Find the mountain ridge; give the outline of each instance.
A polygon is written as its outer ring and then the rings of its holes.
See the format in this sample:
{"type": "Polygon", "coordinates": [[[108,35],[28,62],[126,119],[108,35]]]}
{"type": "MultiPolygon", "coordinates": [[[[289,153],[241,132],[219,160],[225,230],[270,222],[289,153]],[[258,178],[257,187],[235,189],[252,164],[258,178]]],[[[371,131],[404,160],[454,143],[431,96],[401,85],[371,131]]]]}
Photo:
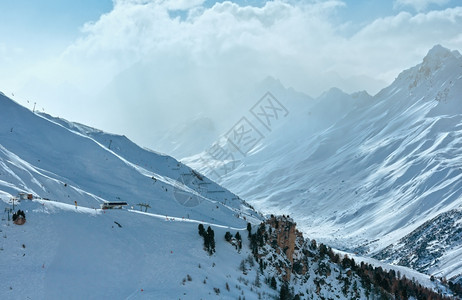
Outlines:
{"type": "Polygon", "coordinates": [[[7,112],[0,121],[0,208],[3,212],[0,227],[2,238],[0,242],[0,298],[5,299],[30,298],[39,299],[84,298],[88,299],[113,298],[145,299],[162,298],[198,299],[202,298],[233,299],[240,297],[271,299],[279,297],[300,297],[350,299],[354,297],[387,297],[393,293],[408,295],[430,295],[440,300],[452,294],[442,283],[430,281],[429,277],[405,268],[399,268],[406,276],[418,278],[420,284],[399,277],[393,268],[375,267],[371,264],[357,264],[346,255],[335,255],[332,249],[303,237],[295,228],[296,224],[287,215],[265,218],[239,197],[216,184],[203,175],[168,156],[143,149],[124,137],[42,114],[35,114],[0,95],[1,113],[7,112]],[[107,201],[125,201],[128,207],[124,209],[101,209],[99,205],[107,201]],[[19,209],[24,212],[26,223],[17,226],[9,217],[19,209]],[[407,289],[391,288],[398,283],[407,289]],[[208,231],[201,233],[200,227],[206,225],[208,231]]]}
{"type": "MultiPolygon", "coordinates": [[[[462,120],[461,107],[458,95],[462,94],[462,59],[459,52],[449,50],[437,45],[429,51],[421,63],[400,73],[394,82],[372,97],[363,94],[363,101],[351,101],[346,110],[333,112],[332,104],[347,96],[338,93],[323,106],[323,101],[315,100],[318,110],[313,109],[314,105],[296,110],[284,124],[265,138],[258,147],[259,151],[244,158],[235,169],[215,180],[245,198],[260,211],[278,211],[293,216],[306,234],[341,249],[372,255],[410,233],[424,223],[440,214],[462,206],[461,164],[459,160],[462,143],[462,120]],[[299,111],[312,111],[303,117],[299,111]],[[260,166],[266,166],[258,172],[260,166]]],[[[183,160],[206,174],[211,174],[209,170],[200,164],[197,157],[206,156],[206,152],[183,160]]],[[[293,109],[290,92],[279,93],[279,99],[293,109]]]]}

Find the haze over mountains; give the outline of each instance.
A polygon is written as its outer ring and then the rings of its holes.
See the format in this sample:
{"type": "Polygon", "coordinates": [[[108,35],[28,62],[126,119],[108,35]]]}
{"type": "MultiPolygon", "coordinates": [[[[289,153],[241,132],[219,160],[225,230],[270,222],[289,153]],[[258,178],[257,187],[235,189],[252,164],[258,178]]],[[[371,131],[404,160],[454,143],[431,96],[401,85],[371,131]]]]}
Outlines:
{"type": "Polygon", "coordinates": [[[265,299],[301,297],[320,299],[334,297],[340,299],[379,297],[392,294],[441,296],[454,294],[444,285],[408,268],[396,268],[370,259],[360,265],[341,253],[335,253],[327,246],[305,237],[296,228],[296,223],[288,216],[273,216],[265,218],[237,196],[171,157],[140,148],[125,137],[106,133],[87,126],[46,115],[32,112],[0,94],[0,207],[2,214],[0,225],[0,299],[7,299],[210,299],[265,299]],[[100,209],[102,203],[123,201],[129,205],[123,209],[100,209]],[[21,225],[16,224],[10,217],[21,209],[27,221],[21,225]],[[198,235],[198,223],[208,228],[198,235]],[[418,279],[419,284],[398,276],[418,279]],[[408,287],[397,289],[398,285],[408,287]]]}
{"type": "MultiPolygon", "coordinates": [[[[265,137],[249,151],[232,163],[228,161],[226,170],[218,163],[203,164],[203,161],[213,161],[209,150],[188,158],[183,161],[211,176],[220,183],[244,198],[261,211],[291,214],[305,233],[339,248],[372,256],[387,246],[396,242],[423,224],[449,211],[454,211],[454,216],[460,216],[458,212],[462,204],[462,152],[462,58],[459,52],[437,45],[431,49],[420,64],[402,72],[392,84],[372,97],[365,92],[348,95],[337,89],[331,89],[316,99],[304,97],[290,89],[275,85],[268,89],[288,111],[288,116],[273,114],[271,132],[258,128],[265,137]]],[[[460,278],[462,271],[460,263],[461,239],[457,238],[446,244],[435,256],[417,257],[436,252],[431,249],[438,240],[437,236],[426,241],[422,247],[429,249],[418,254],[412,251],[408,253],[410,261],[419,260],[431,261],[430,268],[421,269],[429,273],[450,278],[460,278]]],[[[386,252],[393,256],[381,255],[382,259],[398,262],[392,258],[407,250],[405,246],[386,252]]],[[[451,230],[460,236],[460,221],[455,221],[451,230]]],[[[227,136],[223,135],[217,144],[227,146],[227,136]]]]}
{"type": "MultiPolygon", "coordinates": [[[[127,138],[44,114],[32,112],[0,93],[0,204],[2,209],[0,256],[0,295],[1,299],[34,298],[46,299],[71,298],[128,298],[235,299],[239,297],[270,299],[287,292],[302,298],[334,298],[344,299],[378,297],[414,298],[454,294],[442,282],[422,273],[461,282],[462,223],[461,218],[462,162],[460,158],[462,142],[462,57],[458,52],[435,46],[419,65],[402,72],[392,84],[374,96],[361,92],[349,95],[334,87],[315,99],[282,86],[276,79],[268,78],[254,92],[255,102],[242,101],[248,108],[220,139],[203,152],[183,160],[188,166],[169,156],[139,147],[127,138]],[[10,222],[10,213],[19,208],[25,211],[27,222],[21,227],[10,222]],[[121,210],[102,210],[99,205],[109,201],[125,201],[128,207],[121,210]],[[30,193],[32,200],[16,201],[19,192],[30,193]],[[198,232],[198,223],[210,228],[205,235],[198,232]],[[214,240],[212,251],[205,239],[211,235],[214,240]],[[330,246],[347,252],[333,252],[330,246]],[[388,263],[406,266],[396,268],[388,263]]],[[[209,139],[193,139],[187,128],[179,128],[184,134],[182,143],[168,145],[180,151],[189,145],[194,150],[209,139]]],[[[200,131],[212,133],[218,130],[209,120],[198,118],[196,124],[200,131]]]]}
{"type": "MultiPolygon", "coordinates": [[[[61,298],[74,299],[159,297],[164,299],[181,296],[191,299],[205,297],[214,290],[211,284],[222,287],[234,264],[237,274],[241,255],[223,243],[217,243],[218,257],[214,264],[229,266],[220,268],[223,272],[210,279],[208,285],[202,283],[212,267],[211,257],[202,250],[201,238],[197,234],[198,223],[212,226],[222,238],[225,230],[243,230],[248,222],[259,223],[263,218],[237,196],[172,158],[139,147],[124,136],[110,134],[82,125],[45,115],[35,114],[0,93],[0,204],[2,215],[0,230],[2,237],[0,248],[1,272],[0,299],[57,299],[61,298]],[[106,212],[100,209],[100,204],[110,201],[123,201],[128,203],[127,209],[106,212]],[[11,215],[18,209],[25,211],[27,222],[21,226],[12,224],[11,215]],[[193,287],[182,287],[181,281],[189,273],[194,279],[193,287]],[[20,201],[17,197],[20,192],[29,193],[33,199],[20,201]],[[148,205],[140,213],[138,204],[148,205]]],[[[240,291],[234,290],[229,297],[235,299],[240,291]]]]}

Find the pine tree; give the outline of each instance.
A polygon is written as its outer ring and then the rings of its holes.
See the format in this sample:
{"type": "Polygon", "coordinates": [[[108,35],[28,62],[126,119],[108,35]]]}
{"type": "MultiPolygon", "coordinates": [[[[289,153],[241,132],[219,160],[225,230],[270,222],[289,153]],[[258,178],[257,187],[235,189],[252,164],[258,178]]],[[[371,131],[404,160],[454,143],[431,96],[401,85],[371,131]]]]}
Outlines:
{"type": "Polygon", "coordinates": [[[287,283],[283,283],[285,284],[282,284],[280,292],[280,300],[292,300],[291,294],[289,290],[288,284],[287,283]]]}
{"type": "Polygon", "coordinates": [[[251,233],[251,231],[252,227],[250,222],[248,222],[247,225],[248,236],[250,239],[251,233]]]}
{"type": "Polygon", "coordinates": [[[235,237],[237,241],[238,247],[239,252],[242,248],[242,239],[240,234],[238,233],[240,232],[236,232],[235,237]]]}
{"type": "Polygon", "coordinates": [[[210,242],[207,232],[204,232],[203,238],[204,242],[204,246],[205,250],[210,252],[210,242]]]}
{"type": "Polygon", "coordinates": [[[252,234],[251,236],[250,234],[250,247],[252,251],[253,254],[256,255],[257,255],[258,251],[257,238],[256,234],[252,234]]]}
{"type": "Polygon", "coordinates": [[[320,258],[323,259],[324,259],[324,258],[328,251],[327,252],[327,247],[323,244],[321,243],[319,246],[319,250],[320,258]]]}
{"type": "Polygon", "coordinates": [[[256,272],[256,277],[254,283],[255,286],[257,287],[261,287],[261,284],[259,274],[260,273],[256,272]]]}
{"type": "Polygon", "coordinates": [[[239,268],[242,272],[246,272],[247,270],[245,262],[245,260],[242,260],[240,264],[239,268]]]}
{"type": "Polygon", "coordinates": [[[205,230],[203,224],[199,224],[198,227],[198,231],[200,236],[204,236],[205,234],[205,230]]]}
{"type": "Polygon", "coordinates": [[[259,269],[262,275],[263,273],[264,275],[264,267],[263,262],[261,259],[259,262],[259,269]]]}
{"type": "Polygon", "coordinates": [[[215,252],[215,246],[214,231],[210,228],[212,227],[208,226],[207,231],[207,238],[209,246],[208,249],[209,253],[212,254],[215,252]]]}
{"type": "Polygon", "coordinates": [[[277,288],[277,283],[275,278],[274,275],[271,279],[270,286],[272,289],[276,290],[277,288]]]}

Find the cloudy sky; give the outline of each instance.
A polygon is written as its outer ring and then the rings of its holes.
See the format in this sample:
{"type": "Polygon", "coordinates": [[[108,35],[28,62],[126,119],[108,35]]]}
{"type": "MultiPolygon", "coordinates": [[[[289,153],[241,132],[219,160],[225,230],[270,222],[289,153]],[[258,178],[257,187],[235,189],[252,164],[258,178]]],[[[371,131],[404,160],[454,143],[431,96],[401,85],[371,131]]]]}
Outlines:
{"type": "Polygon", "coordinates": [[[453,50],[462,50],[462,7],[459,0],[322,0],[314,1],[282,0],[271,1],[249,0],[219,2],[207,0],[40,0],[0,0],[0,90],[20,103],[31,108],[36,101],[38,110],[113,132],[127,135],[142,145],[156,149],[156,133],[187,124],[190,118],[221,116],[225,115],[220,109],[229,107],[236,92],[245,90],[269,76],[279,79],[283,85],[315,97],[330,87],[336,86],[347,92],[366,90],[372,94],[391,83],[399,72],[418,63],[433,45],[440,44],[453,50]]]}

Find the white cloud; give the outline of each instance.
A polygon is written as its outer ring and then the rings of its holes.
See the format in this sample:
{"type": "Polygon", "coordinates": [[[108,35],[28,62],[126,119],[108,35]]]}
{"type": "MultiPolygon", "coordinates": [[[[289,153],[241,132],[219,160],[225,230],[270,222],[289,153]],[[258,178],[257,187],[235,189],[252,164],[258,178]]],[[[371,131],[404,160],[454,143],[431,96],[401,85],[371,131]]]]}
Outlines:
{"type": "Polygon", "coordinates": [[[206,1],[204,0],[114,0],[115,6],[124,5],[142,5],[153,4],[161,6],[171,10],[187,10],[194,7],[201,5],[206,1]]]}
{"type": "MultiPolygon", "coordinates": [[[[186,20],[170,17],[170,1],[118,0],[113,11],[101,17],[97,22],[87,24],[84,28],[85,36],[69,48],[62,59],[67,62],[74,62],[93,69],[96,75],[102,70],[108,73],[108,78],[139,61],[152,61],[169,59],[183,63],[190,68],[229,67],[230,60],[234,68],[242,67],[244,71],[262,75],[274,75],[290,85],[292,77],[318,76],[325,71],[338,71],[343,76],[367,75],[373,77],[390,80],[382,75],[390,69],[384,66],[380,57],[387,58],[392,69],[403,67],[403,63],[411,64],[435,44],[439,43],[451,47],[460,48],[458,29],[461,24],[461,8],[448,9],[414,15],[404,12],[385,18],[378,19],[364,27],[350,38],[341,35],[343,25],[332,22],[331,13],[345,5],[338,1],[317,2],[313,4],[289,3],[281,1],[268,2],[263,8],[242,6],[229,2],[218,3],[208,10],[197,5],[204,1],[199,1],[190,9],[186,20]],[[388,53],[402,51],[401,59],[388,53]],[[291,73],[286,70],[291,66],[295,69],[291,73]],[[408,60],[412,51],[412,63],[408,60]]],[[[88,79],[88,72],[84,72],[83,77],[88,79]]],[[[321,93],[317,88],[312,94],[321,93]]]]}
{"type": "Polygon", "coordinates": [[[336,39],[334,26],[328,20],[329,12],[344,4],[337,1],[330,1],[309,5],[291,5],[282,1],[268,2],[263,8],[245,7],[229,2],[218,3],[209,9],[198,8],[190,10],[189,17],[184,21],[170,17],[168,8],[156,2],[143,2],[143,6],[132,1],[120,1],[111,13],[105,15],[96,23],[88,24],[84,27],[85,37],[70,47],[63,58],[67,60],[77,58],[80,64],[82,54],[94,68],[100,69],[99,64],[111,65],[115,68],[123,69],[140,60],[154,60],[166,57],[190,63],[192,67],[206,67],[211,64],[218,64],[222,67],[227,67],[230,59],[236,60],[233,64],[241,62],[246,71],[261,73],[269,70],[260,70],[262,64],[271,68],[292,64],[299,65],[298,59],[310,65],[318,64],[315,54],[319,53],[320,48],[332,43],[336,39]]]}
{"type": "MultiPolygon", "coordinates": [[[[378,82],[390,83],[399,72],[419,62],[434,44],[441,44],[452,49],[461,49],[462,7],[417,14],[404,13],[375,20],[351,36],[343,35],[345,24],[335,21],[335,12],[346,4],[339,1],[318,1],[307,4],[303,2],[271,1],[261,8],[241,5],[229,2],[218,3],[210,8],[204,8],[201,1],[169,1],[117,0],[112,11],[100,17],[98,21],[83,26],[83,36],[69,47],[59,58],[41,63],[28,70],[28,74],[51,86],[73,86],[72,92],[62,91],[60,100],[65,111],[59,114],[112,131],[126,134],[145,145],[156,148],[152,133],[155,129],[164,131],[169,123],[175,125],[200,114],[213,117],[217,121],[228,120],[234,111],[248,108],[245,96],[248,87],[269,75],[279,79],[286,85],[314,96],[335,85],[351,93],[358,89],[367,89],[373,93],[378,91],[378,82]],[[187,18],[171,17],[171,9],[185,9],[187,18]],[[86,96],[77,96],[76,87],[86,96]]],[[[59,97],[50,95],[49,106],[59,97]]]]}
{"type": "Polygon", "coordinates": [[[420,62],[424,56],[433,45],[440,44],[451,49],[462,49],[462,43],[455,38],[461,34],[458,28],[462,28],[462,7],[458,7],[439,11],[434,11],[413,15],[409,13],[402,12],[395,16],[377,19],[372,23],[362,29],[351,38],[350,43],[356,48],[358,52],[363,54],[361,61],[359,61],[367,74],[371,74],[374,69],[382,71],[377,72],[377,77],[389,81],[402,70],[420,62]]]}
{"type": "Polygon", "coordinates": [[[426,10],[428,6],[432,4],[441,5],[447,4],[450,0],[395,0],[394,5],[395,8],[400,8],[404,7],[409,6],[413,7],[416,11],[420,12],[426,10]]]}

